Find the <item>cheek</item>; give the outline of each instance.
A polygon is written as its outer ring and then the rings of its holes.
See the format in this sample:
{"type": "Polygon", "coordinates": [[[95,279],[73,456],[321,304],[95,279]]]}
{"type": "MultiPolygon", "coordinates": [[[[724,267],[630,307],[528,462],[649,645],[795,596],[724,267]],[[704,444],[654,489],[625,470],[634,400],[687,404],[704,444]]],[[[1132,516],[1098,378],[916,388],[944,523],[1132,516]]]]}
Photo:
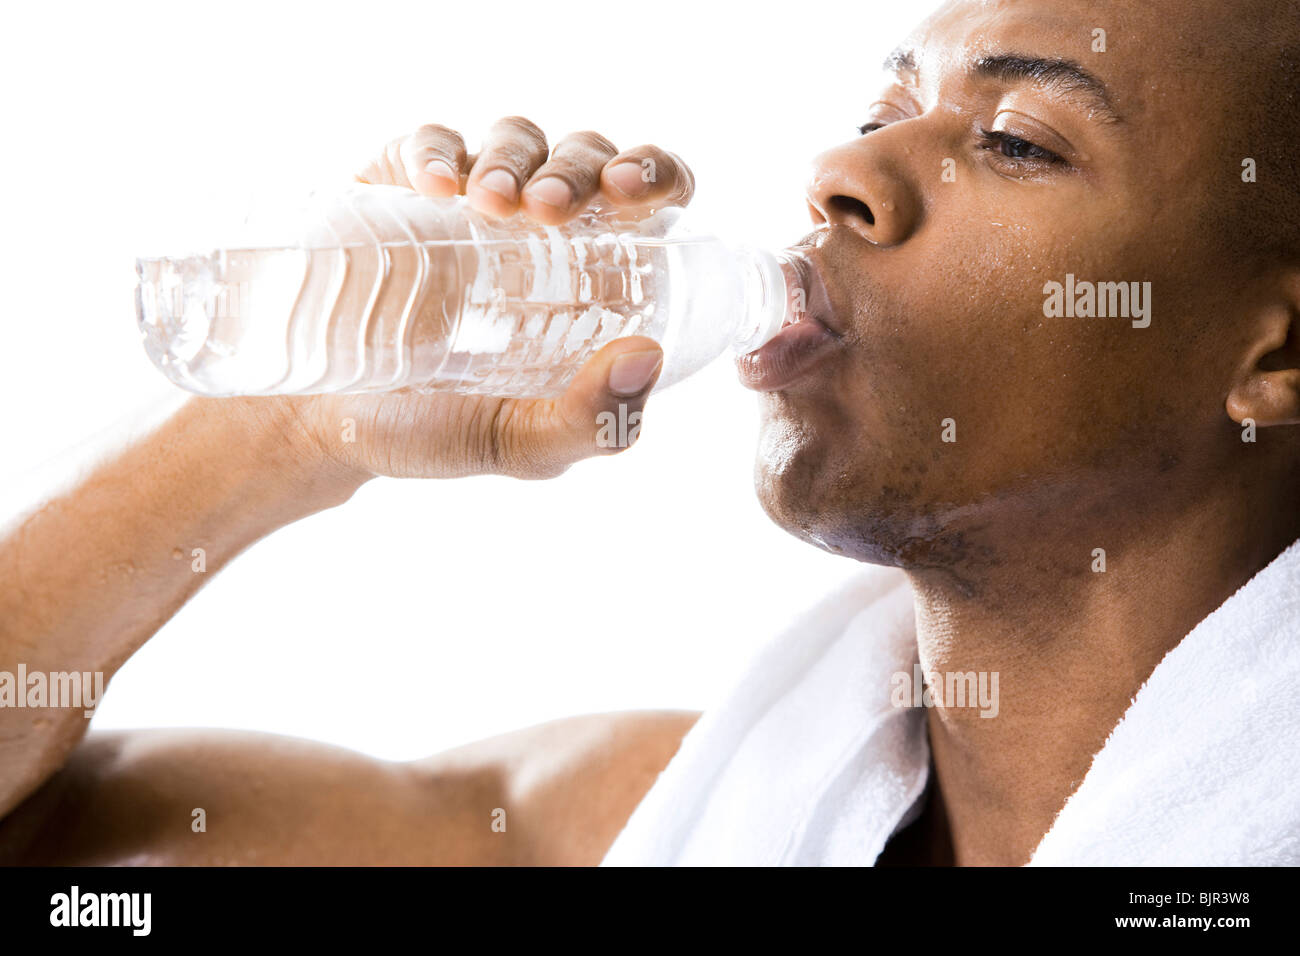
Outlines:
{"type": "Polygon", "coordinates": [[[1169,277],[1119,236],[1077,220],[1064,232],[1061,217],[1035,226],[1005,213],[997,226],[970,209],[947,229],[933,221],[907,244],[891,250],[870,250],[836,270],[843,299],[853,303],[847,349],[819,373],[814,386],[793,396],[767,397],[757,479],[764,504],[782,524],[806,526],[866,513],[929,514],[1027,487],[1069,486],[1090,475],[1111,483],[1123,472],[1163,467],[1178,454],[1168,424],[1182,405],[1169,399],[1169,379],[1189,374],[1177,334],[1187,292],[1160,294],[1161,277],[1169,277]],[[1128,318],[1049,316],[1044,311],[1046,282],[1064,282],[1068,274],[1094,282],[1152,280],[1153,327],[1135,329],[1128,318]]]}
{"type": "Polygon", "coordinates": [[[853,344],[821,380],[817,392],[773,405],[760,454],[761,473],[788,496],[823,504],[913,502],[918,506],[966,503],[1023,478],[1091,460],[1110,435],[1119,435],[1143,399],[1132,383],[1141,379],[1141,355],[1133,351],[1131,338],[1118,328],[1061,324],[1042,315],[1041,299],[1010,291],[1017,283],[971,274],[967,285],[959,274],[934,289],[911,283],[900,297],[883,306],[878,300],[857,316],[853,344]]]}
{"type": "MultiPolygon", "coordinates": [[[[952,419],[986,451],[997,449],[1011,461],[1023,460],[1015,444],[1022,437],[1050,429],[1057,443],[1109,414],[1127,418],[1126,395],[1133,396],[1132,410],[1149,381],[1144,371],[1170,330],[1132,327],[1142,316],[1088,317],[1050,315],[1048,283],[1128,283],[1156,278],[1124,240],[1093,223],[1053,215],[1043,222],[1025,219],[1030,210],[964,209],[954,222],[950,207],[943,222],[932,222],[909,249],[899,249],[898,271],[880,275],[889,260],[878,257],[872,278],[888,295],[863,289],[855,322],[861,339],[855,354],[859,374],[874,378],[876,401],[887,418],[877,424],[892,434],[934,435],[944,419],[952,419]]],[[[1143,303],[1149,314],[1156,292],[1147,288],[1143,303]]]]}
{"type": "Polygon", "coordinates": [[[937,482],[960,483],[974,465],[970,457],[1005,444],[1002,454],[1012,453],[1026,414],[1059,374],[1059,350],[1050,333],[1039,327],[1042,317],[1026,299],[984,272],[961,273],[950,270],[941,281],[916,274],[883,309],[876,301],[856,316],[857,339],[835,382],[835,408],[881,455],[886,470],[900,475],[913,460],[938,469],[937,482]]]}

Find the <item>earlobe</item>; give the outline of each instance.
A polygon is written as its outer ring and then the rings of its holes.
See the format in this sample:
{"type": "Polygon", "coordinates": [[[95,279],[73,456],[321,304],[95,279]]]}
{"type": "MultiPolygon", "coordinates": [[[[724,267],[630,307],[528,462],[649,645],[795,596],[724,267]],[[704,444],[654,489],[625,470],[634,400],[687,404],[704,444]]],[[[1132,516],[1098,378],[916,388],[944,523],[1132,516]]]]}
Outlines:
{"type": "Polygon", "coordinates": [[[1228,393],[1225,404],[1227,415],[1239,425],[1249,419],[1259,427],[1300,424],[1300,270],[1287,269],[1269,297],[1273,301],[1256,314],[1258,325],[1248,358],[1228,393]]]}
{"type": "Polygon", "coordinates": [[[1234,422],[1241,424],[1247,419],[1253,420],[1258,427],[1278,425],[1300,424],[1300,369],[1292,368],[1270,371],[1256,368],[1250,375],[1231,390],[1226,401],[1226,411],[1234,422]]]}

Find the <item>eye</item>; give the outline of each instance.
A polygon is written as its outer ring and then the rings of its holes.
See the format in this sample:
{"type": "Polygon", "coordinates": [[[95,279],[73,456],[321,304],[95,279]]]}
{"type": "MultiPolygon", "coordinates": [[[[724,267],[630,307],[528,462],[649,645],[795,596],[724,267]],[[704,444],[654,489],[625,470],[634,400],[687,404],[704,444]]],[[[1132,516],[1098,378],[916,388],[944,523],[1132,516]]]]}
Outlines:
{"type": "Polygon", "coordinates": [[[883,127],[886,124],[878,122],[869,122],[858,127],[857,127],[859,134],[866,135],[883,127]]]}
{"type": "Polygon", "coordinates": [[[1033,163],[1055,164],[1065,164],[1065,160],[1057,154],[1024,139],[999,131],[984,130],[979,131],[982,139],[981,147],[996,152],[1007,159],[1033,163]]]}

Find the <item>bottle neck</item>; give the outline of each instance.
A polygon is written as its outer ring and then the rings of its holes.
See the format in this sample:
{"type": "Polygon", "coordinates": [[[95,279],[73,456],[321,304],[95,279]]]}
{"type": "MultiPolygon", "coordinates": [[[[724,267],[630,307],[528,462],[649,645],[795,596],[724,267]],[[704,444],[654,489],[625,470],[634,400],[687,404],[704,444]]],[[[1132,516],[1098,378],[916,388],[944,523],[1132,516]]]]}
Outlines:
{"type": "Polygon", "coordinates": [[[788,253],[775,254],[764,249],[743,246],[736,249],[741,263],[745,292],[741,323],[732,341],[732,349],[737,354],[745,354],[759,348],[777,334],[786,322],[794,292],[798,284],[798,274],[788,253]]]}

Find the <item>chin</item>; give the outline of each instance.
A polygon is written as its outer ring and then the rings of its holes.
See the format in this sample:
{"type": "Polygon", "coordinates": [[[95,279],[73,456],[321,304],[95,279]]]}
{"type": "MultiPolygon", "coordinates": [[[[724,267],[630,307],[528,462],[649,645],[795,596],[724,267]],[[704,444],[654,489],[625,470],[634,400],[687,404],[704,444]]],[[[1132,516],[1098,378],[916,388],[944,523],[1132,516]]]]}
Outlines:
{"type": "Polygon", "coordinates": [[[956,580],[963,578],[963,570],[972,560],[971,540],[963,531],[947,527],[933,516],[918,514],[885,494],[863,501],[826,500],[807,495],[760,472],[755,484],[761,506],[772,521],[791,535],[828,553],[868,564],[899,568],[906,571],[936,571],[953,574],[956,580]]]}
{"type": "Polygon", "coordinates": [[[846,525],[841,503],[833,501],[833,489],[827,487],[828,478],[838,471],[828,447],[813,425],[789,416],[768,414],[763,419],[754,471],[755,489],[761,506],[774,523],[799,539],[832,553],[846,554],[841,534],[835,530],[846,525]]]}
{"type": "Polygon", "coordinates": [[[761,506],[772,521],[791,535],[824,551],[872,563],[891,564],[889,549],[878,544],[873,533],[863,532],[879,522],[862,522],[861,509],[839,499],[822,485],[823,474],[811,467],[801,467],[801,459],[795,456],[778,469],[760,456],[755,471],[755,490],[761,506]]]}
{"type": "Polygon", "coordinates": [[[786,443],[779,458],[760,452],[755,469],[755,490],[761,506],[774,523],[797,538],[827,552],[866,563],[915,570],[931,570],[960,565],[971,558],[969,537],[948,519],[955,518],[947,508],[928,509],[902,489],[919,490],[903,482],[900,488],[881,483],[875,475],[853,473],[849,462],[827,458],[786,443]]]}

